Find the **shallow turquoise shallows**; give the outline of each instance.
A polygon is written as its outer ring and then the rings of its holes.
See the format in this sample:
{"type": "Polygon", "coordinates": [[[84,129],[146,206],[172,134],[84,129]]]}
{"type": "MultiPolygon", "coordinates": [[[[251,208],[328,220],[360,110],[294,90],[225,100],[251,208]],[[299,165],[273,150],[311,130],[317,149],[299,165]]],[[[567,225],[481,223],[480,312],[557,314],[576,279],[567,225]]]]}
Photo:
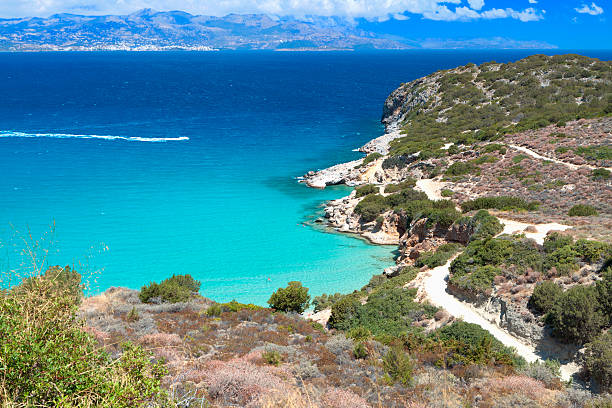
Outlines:
{"type": "Polygon", "coordinates": [[[309,170],[360,157],[352,150],[382,132],[379,120],[384,99],[397,85],[438,69],[474,61],[518,59],[529,52],[447,53],[435,52],[375,53],[105,53],[1,54],[0,61],[0,236],[2,240],[2,270],[19,267],[14,229],[22,232],[29,226],[35,236],[40,236],[54,220],[57,227],[50,263],[77,264],[79,271],[100,271],[92,285],[94,293],[115,285],[138,288],[147,282],[186,272],[202,281],[201,294],[217,300],[265,303],[272,291],[292,280],[300,280],[315,294],[356,290],[393,262],[393,247],[372,246],[359,239],[323,231],[309,222],[321,212],[320,203],[351,192],[344,186],[312,191],[294,180],[309,170]]]}

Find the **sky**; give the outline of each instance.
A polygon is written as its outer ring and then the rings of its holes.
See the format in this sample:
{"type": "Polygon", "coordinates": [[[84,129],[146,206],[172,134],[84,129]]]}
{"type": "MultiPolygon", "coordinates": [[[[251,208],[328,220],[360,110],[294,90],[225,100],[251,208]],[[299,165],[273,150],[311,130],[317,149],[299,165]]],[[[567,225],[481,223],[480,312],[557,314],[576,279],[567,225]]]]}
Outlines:
{"type": "Polygon", "coordinates": [[[48,16],[57,13],[92,14],[128,14],[144,8],[151,8],[159,11],[180,10],[195,14],[222,16],[231,13],[262,13],[285,16],[290,15],[298,17],[310,15],[338,16],[348,18],[361,28],[391,37],[406,38],[423,43],[449,42],[456,41],[459,48],[464,42],[480,43],[493,47],[505,45],[569,49],[612,49],[612,26],[608,15],[612,10],[612,0],[585,1],[581,0],[334,0],[0,0],[0,17],[48,16]]]}

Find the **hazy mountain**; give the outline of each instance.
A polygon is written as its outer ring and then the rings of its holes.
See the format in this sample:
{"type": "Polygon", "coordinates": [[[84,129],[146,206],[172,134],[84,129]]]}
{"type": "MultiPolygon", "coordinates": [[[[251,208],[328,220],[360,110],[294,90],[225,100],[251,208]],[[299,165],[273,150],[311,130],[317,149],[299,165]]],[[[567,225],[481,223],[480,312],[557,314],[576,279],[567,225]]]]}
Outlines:
{"type": "Polygon", "coordinates": [[[407,44],[383,38],[375,34],[358,29],[356,25],[342,18],[313,16],[299,19],[292,17],[275,17],[261,14],[251,15],[232,14],[222,17],[195,15],[180,11],[157,12],[148,8],[129,15],[90,16],[67,14],[58,14],[45,18],[0,19],[0,49],[5,50],[144,49],[164,49],[171,48],[194,49],[297,49],[301,48],[324,49],[351,49],[362,48],[395,49],[410,48],[407,44]]]}

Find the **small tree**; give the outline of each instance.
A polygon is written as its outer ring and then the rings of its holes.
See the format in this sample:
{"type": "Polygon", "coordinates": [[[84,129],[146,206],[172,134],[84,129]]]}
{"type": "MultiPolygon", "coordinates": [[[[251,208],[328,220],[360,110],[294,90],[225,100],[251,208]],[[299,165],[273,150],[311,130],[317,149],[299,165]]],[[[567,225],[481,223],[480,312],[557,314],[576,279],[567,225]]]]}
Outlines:
{"type": "Polygon", "coordinates": [[[551,310],[563,293],[561,286],[551,281],[546,281],[536,286],[528,302],[528,306],[538,313],[542,314],[551,310]]]}
{"type": "Polygon", "coordinates": [[[587,345],[585,355],[585,368],[592,378],[604,392],[612,392],[612,333],[607,332],[601,335],[587,345]]]}
{"type": "Polygon", "coordinates": [[[268,302],[271,308],[286,312],[293,312],[302,313],[309,306],[310,296],[308,293],[308,288],[303,287],[300,281],[291,281],[286,288],[280,288],[272,294],[268,302]]]}
{"type": "Polygon", "coordinates": [[[591,340],[598,335],[602,327],[607,323],[607,319],[600,309],[598,300],[597,291],[594,286],[574,286],[563,293],[549,314],[547,320],[553,327],[555,335],[568,342],[585,343],[591,340]]]}

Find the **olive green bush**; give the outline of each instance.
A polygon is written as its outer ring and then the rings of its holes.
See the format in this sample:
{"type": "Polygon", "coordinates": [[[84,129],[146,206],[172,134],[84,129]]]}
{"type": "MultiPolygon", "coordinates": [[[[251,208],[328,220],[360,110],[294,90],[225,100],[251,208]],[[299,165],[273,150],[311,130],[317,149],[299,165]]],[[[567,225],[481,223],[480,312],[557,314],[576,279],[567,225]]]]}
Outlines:
{"type": "Polygon", "coordinates": [[[528,202],[518,197],[504,196],[497,196],[495,197],[481,197],[473,200],[469,200],[462,203],[461,206],[463,212],[467,212],[475,210],[487,209],[510,210],[520,210],[533,211],[538,208],[538,202],[528,202]]]}
{"type": "Polygon", "coordinates": [[[584,366],[591,379],[597,384],[601,391],[612,393],[612,333],[608,332],[602,334],[586,345],[585,358],[585,362],[584,366]]]}
{"type": "Polygon", "coordinates": [[[149,354],[137,346],[127,343],[122,346],[122,354],[114,361],[82,327],[82,323],[77,318],[77,300],[74,295],[79,285],[73,274],[66,274],[71,279],[55,281],[46,274],[28,279],[27,284],[13,288],[0,296],[0,385],[0,400],[9,406],[66,407],[173,407],[173,403],[161,387],[161,379],[167,373],[161,363],[153,363],[149,354]]]}
{"type": "Polygon", "coordinates": [[[149,303],[159,301],[171,303],[184,302],[197,296],[201,283],[195,280],[192,276],[188,275],[176,275],[164,280],[160,283],[152,282],[142,287],[139,296],[140,300],[144,303],[149,303]]]}
{"type": "Polygon", "coordinates": [[[561,286],[551,281],[544,281],[536,286],[528,302],[528,306],[537,313],[541,314],[549,312],[558,301],[563,294],[563,290],[561,286]]]}
{"type": "Polygon", "coordinates": [[[291,281],[286,288],[280,288],[272,294],[268,302],[271,308],[285,312],[294,312],[301,313],[308,308],[310,301],[310,296],[308,293],[308,288],[303,287],[300,281],[291,281]]]}
{"type": "Polygon", "coordinates": [[[583,204],[577,204],[570,208],[568,212],[569,217],[570,216],[596,216],[598,215],[598,211],[593,207],[589,205],[583,204]]]}

